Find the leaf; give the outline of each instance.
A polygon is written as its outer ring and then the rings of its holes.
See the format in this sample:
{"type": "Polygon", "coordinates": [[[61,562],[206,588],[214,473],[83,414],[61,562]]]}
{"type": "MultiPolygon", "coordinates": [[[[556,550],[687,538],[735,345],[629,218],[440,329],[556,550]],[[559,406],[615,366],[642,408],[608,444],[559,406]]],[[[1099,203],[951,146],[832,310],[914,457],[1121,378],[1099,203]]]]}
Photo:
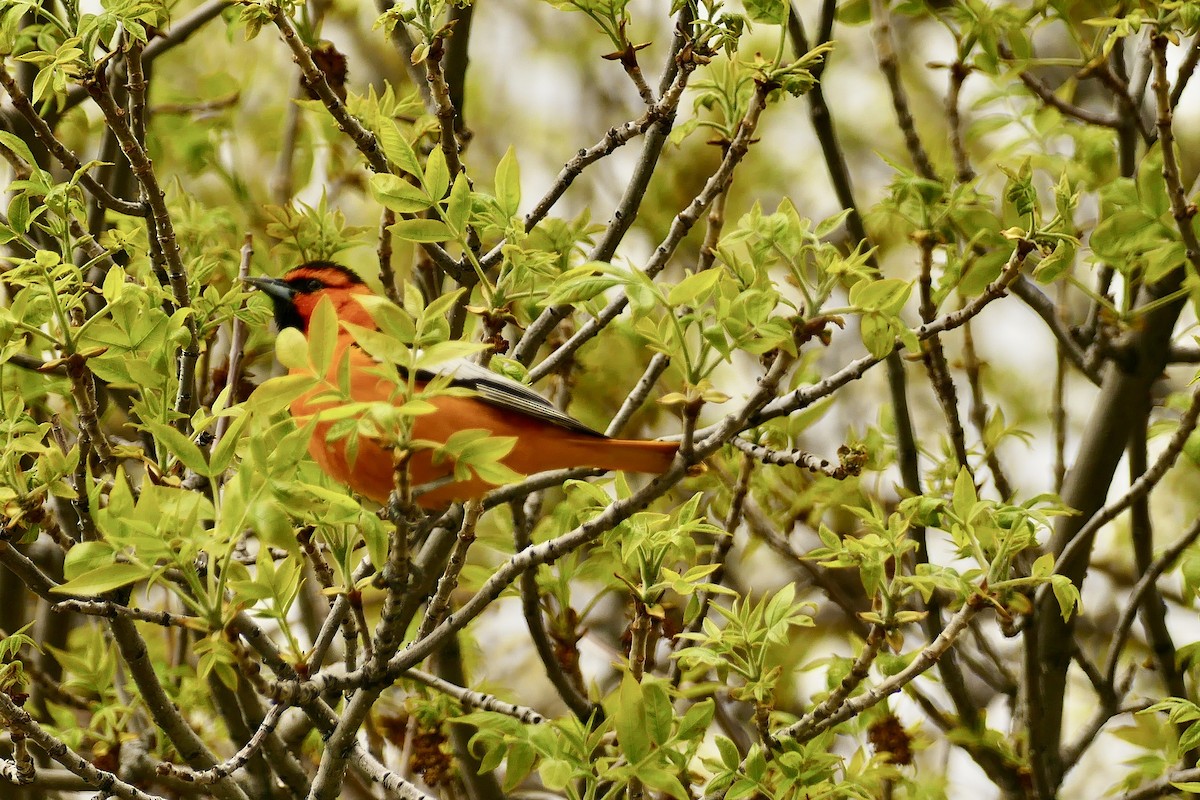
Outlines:
{"type": "Polygon", "coordinates": [[[446,207],[446,222],[455,233],[456,237],[462,237],[465,233],[466,228],[471,208],[471,195],[469,183],[464,173],[460,173],[454,182],[446,207]]]}
{"type": "Polygon", "coordinates": [[[11,132],[0,130],[0,143],[16,154],[30,166],[36,170],[38,167],[38,162],[33,156],[29,147],[23,140],[11,132]]]}
{"type": "Polygon", "coordinates": [[[667,301],[671,306],[690,305],[703,295],[707,294],[715,288],[721,277],[721,271],[714,269],[710,269],[690,275],[669,291],[667,301]]]}
{"type": "Polygon", "coordinates": [[[445,223],[439,220],[423,219],[399,220],[390,228],[394,235],[403,240],[421,243],[432,243],[443,242],[454,238],[454,233],[445,223]]]}
{"type": "Polygon", "coordinates": [[[789,11],[789,3],[785,0],[745,0],[744,5],[747,15],[751,21],[761,23],[773,25],[783,25],[787,22],[789,11]]]}
{"type": "Polygon", "coordinates": [[[370,191],[375,200],[388,209],[401,213],[421,213],[432,207],[434,201],[420,188],[413,185],[401,177],[389,174],[374,174],[370,180],[370,191]]]}
{"type": "Polygon", "coordinates": [[[645,707],[642,695],[642,687],[629,673],[625,673],[617,694],[617,708],[613,715],[619,744],[626,759],[633,764],[637,764],[650,753],[651,745],[645,719],[645,707]]]}
{"type": "Polygon", "coordinates": [[[643,697],[645,708],[645,724],[651,739],[654,743],[661,746],[667,742],[671,734],[671,724],[674,718],[674,714],[671,702],[666,690],[662,684],[656,681],[647,681],[642,685],[643,697]]]}
{"type": "Polygon", "coordinates": [[[889,320],[881,314],[873,313],[864,315],[860,321],[860,335],[864,344],[874,358],[885,358],[895,347],[895,337],[889,320]]]}
{"type": "Polygon", "coordinates": [[[229,425],[220,441],[211,453],[209,461],[210,474],[214,476],[224,472],[228,467],[235,453],[241,432],[251,415],[247,413],[239,413],[229,425]]]}
{"type": "Polygon", "coordinates": [[[1034,271],[1034,279],[1043,284],[1051,283],[1064,273],[1074,263],[1075,253],[1075,247],[1069,242],[1063,240],[1058,242],[1050,255],[1043,257],[1034,271]]]}
{"type": "Polygon", "coordinates": [[[422,180],[424,186],[428,194],[435,200],[439,200],[444,197],[450,184],[450,176],[444,153],[440,148],[434,148],[429,155],[422,180]]]}
{"type": "Polygon", "coordinates": [[[706,731],[712,720],[715,713],[715,704],[711,697],[694,705],[685,712],[679,724],[677,735],[678,739],[686,741],[694,739],[702,735],[706,731]]]}
{"type": "Polygon", "coordinates": [[[676,776],[670,772],[660,767],[646,766],[637,769],[637,776],[647,787],[666,794],[677,800],[690,800],[688,794],[676,776]]]}
{"type": "Polygon", "coordinates": [[[512,217],[518,213],[521,195],[519,165],[516,158],[514,149],[511,144],[497,166],[495,177],[495,195],[501,209],[507,217],[512,217]]]}
{"type": "Polygon", "coordinates": [[[546,759],[538,766],[538,773],[547,789],[557,791],[564,789],[569,783],[572,776],[572,770],[569,763],[560,759],[546,759]]]}
{"type": "Polygon", "coordinates": [[[172,426],[152,421],[145,421],[142,426],[153,435],[156,441],[165,446],[166,450],[174,456],[189,469],[198,474],[211,477],[209,465],[201,448],[188,437],[172,426]]]}
{"type": "Polygon", "coordinates": [[[866,311],[881,311],[897,313],[907,300],[912,288],[912,282],[893,278],[894,279],[861,280],[850,289],[849,298],[851,305],[866,311]]]}
{"type": "Polygon", "coordinates": [[[324,295],[317,303],[308,326],[307,338],[308,344],[308,357],[315,375],[324,376],[328,374],[332,363],[338,336],[338,324],[337,315],[329,295],[324,295]]]}
{"type": "Polygon", "coordinates": [[[1058,603],[1064,620],[1069,619],[1073,611],[1079,607],[1081,601],[1078,589],[1067,576],[1056,575],[1051,578],[1051,585],[1058,603]]]}
{"type": "Polygon", "coordinates": [[[559,282],[555,285],[545,302],[551,305],[565,305],[588,301],[622,282],[618,279],[605,275],[590,275],[559,282]]]}
{"type": "Polygon", "coordinates": [[[257,414],[268,417],[284,409],[303,394],[312,390],[318,381],[311,375],[303,374],[281,376],[270,379],[256,388],[247,401],[247,407],[257,414]]]}
{"type": "Polygon", "coordinates": [[[391,120],[385,120],[380,127],[378,138],[380,145],[388,159],[403,171],[416,177],[420,177],[422,173],[419,161],[415,152],[395,122],[391,120]]]}
{"type": "Polygon", "coordinates": [[[53,592],[62,594],[97,595],[117,589],[135,582],[151,574],[150,568],[135,564],[123,563],[116,563],[94,569],[60,585],[52,588],[53,592]]]}
{"type": "Polygon", "coordinates": [[[308,345],[303,333],[297,329],[289,327],[280,331],[276,339],[276,358],[282,365],[290,370],[308,370],[309,366],[308,345]]]}
{"type": "Polygon", "coordinates": [[[1053,553],[1046,553],[1036,559],[1031,569],[1031,577],[1038,578],[1045,578],[1050,576],[1053,572],[1054,562],[1055,558],[1053,553]]]}

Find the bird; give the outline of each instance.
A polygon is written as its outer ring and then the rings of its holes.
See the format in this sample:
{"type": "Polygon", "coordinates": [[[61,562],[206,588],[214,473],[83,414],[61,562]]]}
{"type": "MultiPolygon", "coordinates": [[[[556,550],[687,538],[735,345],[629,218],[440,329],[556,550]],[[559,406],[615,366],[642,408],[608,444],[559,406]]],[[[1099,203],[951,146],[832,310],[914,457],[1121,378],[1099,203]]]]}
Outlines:
{"type": "MultiPolygon", "coordinates": [[[[497,437],[514,437],[515,445],[500,462],[521,475],[574,467],[661,474],[669,469],[680,447],[677,442],[610,438],[563,413],[531,388],[462,358],[416,372],[415,385],[418,392],[439,375],[451,385],[469,391],[432,395],[433,412],[414,417],[411,438],[443,444],[458,430],[482,429],[497,437]]],[[[339,321],[338,338],[328,379],[336,384],[342,360],[349,359],[349,397],[358,402],[393,400],[397,384],[379,375],[378,362],[358,345],[344,323],[379,330],[359,298],[375,294],[354,271],[331,261],[309,261],[291,269],[282,278],[246,277],[245,282],[264,293],[272,301],[276,328],[295,328],[308,337],[310,321],[321,299],[328,298],[339,321]]],[[[347,452],[346,438],[331,440],[327,437],[333,422],[321,420],[320,413],[338,403],[327,395],[321,400],[314,389],[291,403],[290,413],[301,426],[317,418],[307,450],[322,470],[360,495],[385,506],[395,486],[393,450],[379,439],[359,437],[354,455],[347,452]]],[[[428,510],[478,498],[497,486],[472,471],[468,479],[454,478],[454,464],[448,459],[437,462],[431,449],[412,451],[407,463],[410,485],[427,489],[415,498],[418,505],[428,510]]],[[[311,374],[302,368],[292,368],[291,374],[311,374]]]]}

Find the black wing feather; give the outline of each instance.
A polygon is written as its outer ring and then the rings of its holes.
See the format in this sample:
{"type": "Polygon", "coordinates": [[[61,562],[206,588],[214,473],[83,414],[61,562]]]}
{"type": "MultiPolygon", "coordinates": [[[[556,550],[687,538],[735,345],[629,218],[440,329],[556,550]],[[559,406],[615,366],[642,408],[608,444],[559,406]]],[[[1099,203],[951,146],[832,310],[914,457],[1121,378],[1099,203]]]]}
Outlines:
{"type": "Polygon", "coordinates": [[[529,387],[468,361],[462,360],[447,361],[432,370],[418,369],[417,374],[418,379],[429,380],[438,375],[451,377],[450,385],[471,389],[477,394],[480,400],[501,408],[512,410],[558,426],[571,432],[603,438],[609,438],[558,410],[544,398],[529,387]]]}

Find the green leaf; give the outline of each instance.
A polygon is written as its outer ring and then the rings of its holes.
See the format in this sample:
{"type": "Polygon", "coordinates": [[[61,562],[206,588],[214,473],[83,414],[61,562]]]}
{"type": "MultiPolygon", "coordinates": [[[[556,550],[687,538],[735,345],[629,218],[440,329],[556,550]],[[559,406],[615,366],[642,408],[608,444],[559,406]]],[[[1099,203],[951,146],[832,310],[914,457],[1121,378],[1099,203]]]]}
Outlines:
{"type": "Polygon", "coordinates": [[[618,279],[605,275],[586,275],[562,281],[557,282],[546,300],[549,305],[563,305],[586,302],[612,287],[622,282],[618,279]]]}
{"type": "Polygon", "coordinates": [[[268,417],[284,409],[303,394],[312,390],[318,382],[312,375],[304,374],[278,376],[270,379],[256,388],[247,401],[247,407],[257,414],[268,417]]]}
{"type": "Polygon", "coordinates": [[[646,726],[645,711],[641,686],[629,673],[625,673],[617,694],[617,707],[613,715],[620,747],[627,760],[633,764],[639,763],[650,753],[651,743],[646,726]]]}
{"type": "Polygon", "coordinates": [[[173,455],[190,470],[204,476],[210,476],[210,469],[203,452],[197,444],[177,429],[169,425],[148,420],[143,423],[143,427],[151,433],[157,442],[165,446],[166,450],[173,455]]]}
{"type": "Polygon", "coordinates": [[[378,135],[380,145],[388,159],[403,171],[409,174],[419,178],[422,174],[419,160],[415,152],[395,122],[391,120],[385,120],[381,125],[378,135]]]}
{"type": "MultiPolygon", "coordinates": [[[[75,544],[67,553],[64,563],[64,574],[67,579],[73,579],[88,572],[104,567],[111,566],[114,561],[115,553],[113,545],[103,541],[87,541],[75,544]]],[[[119,483],[114,485],[114,491],[116,486],[126,482],[124,478],[118,477],[119,483]]],[[[121,510],[122,514],[127,515],[132,513],[132,507],[127,511],[121,510]]]]}
{"type": "Polygon", "coordinates": [[[427,192],[434,200],[439,200],[444,197],[450,184],[450,176],[444,153],[440,148],[434,148],[430,153],[427,161],[422,181],[427,192]]]}
{"type": "Polygon", "coordinates": [[[1075,246],[1068,241],[1060,240],[1050,255],[1043,257],[1034,271],[1034,279],[1041,283],[1046,284],[1054,281],[1071,267],[1074,261],[1075,255],[1075,246]]]}
{"type": "Polygon", "coordinates": [[[455,238],[452,230],[443,222],[439,220],[423,219],[414,219],[410,220],[400,220],[391,226],[391,230],[395,236],[403,240],[421,243],[432,243],[443,242],[455,238]]]}
{"type": "Polygon", "coordinates": [[[666,743],[670,737],[674,714],[671,702],[667,692],[662,683],[648,679],[642,686],[646,728],[652,741],[660,746],[666,743]]]}
{"type": "Polygon", "coordinates": [[[297,329],[288,327],[280,331],[276,339],[276,358],[282,365],[290,370],[307,370],[309,366],[308,345],[303,333],[297,329]]]}
{"type": "Polygon", "coordinates": [[[650,766],[642,766],[637,771],[637,776],[647,787],[666,794],[678,800],[690,800],[688,794],[676,776],[670,772],[660,767],[650,766]]]}
{"type": "Polygon", "coordinates": [[[375,200],[388,209],[401,213],[421,213],[432,207],[434,201],[420,188],[413,185],[401,177],[389,174],[376,174],[371,176],[370,183],[371,193],[375,200]]]}
{"type": "Polygon", "coordinates": [[[469,183],[464,173],[460,173],[455,180],[448,199],[446,209],[446,222],[455,233],[460,239],[465,233],[471,208],[471,195],[469,183]]]}
{"type": "Polygon", "coordinates": [[[236,451],[241,432],[252,415],[248,413],[239,413],[229,425],[220,441],[212,451],[209,461],[210,474],[214,476],[224,472],[228,467],[236,451]]]}
{"type": "Polygon", "coordinates": [[[572,775],[571,765],[564,760],[551,758],[543,761],[538,768],[538,773],[547,789],[557,791],[564,789],[570,782],[572,775]]]}
{"type": "Polygon", "coordinates": [[[715,704],[711,697],[690,707],[683,715],[676,735],[679,740],[687,741],[695,739],[703,734],[708,728],[715,714],[715,704]]]}
{"type": "Polygon", "coordinates": [[[338,318],[331,299],[326,295],[319,300],[309,322],[307,335],[308,347],[308,354],[314,374],[318,376],[326,376],[331,368],[338,335],[338,318]]]}
{"type": "Polygon", "coordinates": [[[668,294],[667,301],[671,306],[692,305],[699,298],[709,293],[715,288],[721,277],[721,272],[716,269],[710,269],[689,276],[672,288],[668,294]]]}
{"type": "Polygon", "coordinates": [[[864,344],[874,358],[885,358],[895,347],[895,335],[889,319],[882,314],[872,313],[860,317],[860,335],[864,344]]]}
{"type": "Polygon", "coordinates": [[[12,151],[34,169],[38,169],[38,162],[33,156],[27,144],[20,138],[10,132],[0,130],[0,144],[2,144],[8,149],[12,151]]]}
{"type": "Polygon", "coordinates": [[[497,166],[495,177],[495,195],[501,209],[507,217],[512,217],[518,213],[521,195],[519,165],[516,158],[514,149],[511,144],[497,166]]]}
{"type": "Polygon", "coordinates": [[[1051,578],[1052,589],[1059,604],[1064,621],[1069,619],[1074,610],[1078,608],[1081,602],[1079,590],[1066,576],[1056,575],[1051,578]]]}
{"type": "Polygon", "coordinates": [[[955,513],[962,521],[966,522],[970,520],[978,503],[978,497],[972,477],[966,467],[960,469],[959,473],[955,481],[952,506],[955,513]]]}
{"type": "Polygon", "coordinates": [[[896,313],[902,308],[911,293],[912,283],[908,280],[894,279],[866,280],[860,281],[851,288],[849,295],[850,304],[865,311],[876,311],[896,313]]]}
{"type": "Polygon", "coordinates": [[[123,563],[116,563],[100,567],[89,571],[52,589],[54,593],[84,595],[99,595],[126,586],[150,575],[150,568],[135,564],[123,563]]]}
{"type": "Polygon", "coordinates": [[[1046,553],[1036,559],[1031,569],[1031,576],[1035,578],[1045,578],[1053,574],[1053,570],[1055,558],[1053,553],[1046,553]]]}
{"type": "Polygon", "coordinates": [[[785,0],[745,0],[744,5],[747,15],[752,22],[774,25],[783,25],[787,22],[789,11],[789,3],[785,0]]]}

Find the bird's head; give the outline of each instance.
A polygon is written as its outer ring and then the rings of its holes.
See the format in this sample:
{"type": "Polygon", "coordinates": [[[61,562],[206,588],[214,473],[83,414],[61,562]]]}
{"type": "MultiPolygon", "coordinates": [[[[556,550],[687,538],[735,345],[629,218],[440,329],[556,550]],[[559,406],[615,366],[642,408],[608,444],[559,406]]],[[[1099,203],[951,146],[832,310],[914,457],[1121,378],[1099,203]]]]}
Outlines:
{"type": "Polygon", "coordinates": [[[313,261],[295,267],[281,278],[248,277],[245,281],[266,294],[273,303],[275,320],[279,330],[292,326],[307,334],[309,322],[320,300],[327,297],[331,302],[339,320],[373,328],[374,324],[365,308],[355,300],[353,296],[373,294],[370,289],[357,274],[345,267],[328,261],[313,261]]]}

